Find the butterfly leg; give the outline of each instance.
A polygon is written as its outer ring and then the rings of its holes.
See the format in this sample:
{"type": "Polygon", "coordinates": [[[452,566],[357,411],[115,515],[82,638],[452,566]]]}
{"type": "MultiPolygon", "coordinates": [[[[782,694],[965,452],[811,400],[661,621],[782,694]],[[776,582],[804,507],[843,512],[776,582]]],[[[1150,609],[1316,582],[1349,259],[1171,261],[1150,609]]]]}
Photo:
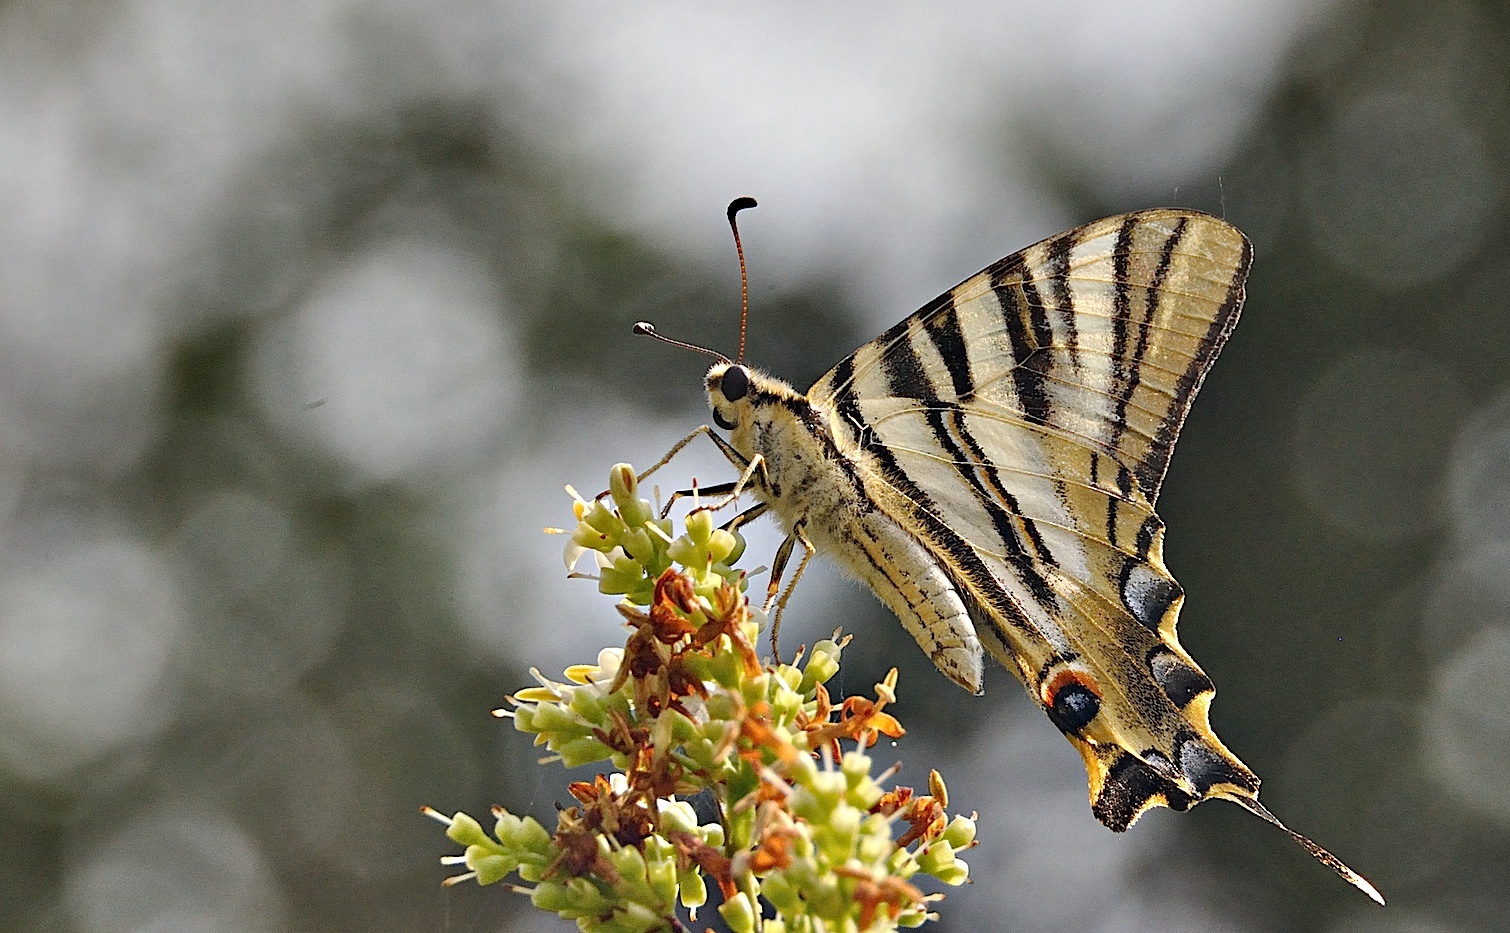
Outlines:
{"type": "MultiPolygon", "coordinates": [[[[720,510],[733,502],[748,485],[756,469],[756,461],[763,482],[767,477],[763,459],[757,456],[754,462],[746,460],[740,453],[709,426],[705,424],[695,429],[671,447],[661,459],[636,477],[636,483],[643,483],[645,479],[666,465],[682,450],[700,435],[706,435],[716,444],[726,459],[744,472],[738,481],[707,487],[701,492],[722,496],[721,500],[715,504],[705,507],[712,511],[720,510]]],[[[680,490],[673,493],[670,499],[663,508],[660,517],[664,518],[676,500],[692,494],[695,490],[680,490]]],[[[601,500],[610,493],[607,489],[594,498],[601,500]]]]}
{"type": "Polygon", "coordinates": [[[768,504],[761,502],[739,513],[720,529],[733,533],[756,518],[766,513],[769,509],[768,504]]]}
{"type": "MultiPolygon", "coordinates": [[[[734,503],[742,492],[746,491],[750,484],[749,480],[758,472],[762,483],[766,482],[767,477],[764,460],[758,454],[746,467],[740,480],[699,489],[680,490],[673,493],[670,499],[661,511],[660,517],[665,518],[676,500],[697,493],[712,495],[719,497],[716,501],[698,506],[693,511],[719,511],[734,503]]],[[[767,511],[769,507],[767,503],[759,503],[742,512],[724,526],[724,530],[733,531],[767,511]]]]}
{"type": "Polygon", "coordinates": [[[805,518],[793,525],[792,532],[782,542],[774,558],[764,610],[769,613],[774,602],[775,611],[772,617],[771,638],[773,657],[776,663],[781,664],[778,639],[781,617],[797,585],[817,550],[804,532],[805,518]],[[799,542],[803,545],[805,552],[785,590],[778,599],[777,594],[781,587],[781,577],[790,558],[794,544],[799,542]]]}
{"type": "Polygon", "coordinates": [[[733,481],[706,487],[695,487],[688,489],[674,491],[660,512],[660,518],[665,519],[677,500],[691,496],[709,495],[714,496],[724,496],[735,490],[737,483],[733,481]]]}
{"type": "MultiPolygon", "coordinates": [[[[719,446],[721,453],[737,467],[744,469],[747,465],[745,459],[736,451],[708,425],[704,424],[693,430],[672,446],[662,458],[650,467],[637,475],[636,482],[640,483],[667,464],[699,435],[707,435],[719,446]]],[[[596,495],[595,499],[600,500],[609,495],[609,491],[605,490],[596,495]]]]}
{"type": "Polygon", "coordinates": [[[652,474],[667,464],[684,448],[700,435],[707,435],[718,439],[712,432],[711,426],[704,424],[693,430],[671,447],[663,457],[653,465],[639,474],[636,478],[636,482],[641,483],[652,474]]]}
{"type": "MultiPolygon", "coordinates": [[[[764,457],[756,453],[745,465],[740,478],[719,502],[702,507],[711,511],[721,510],[736,501],[740,494],[752,485],[752,480],[758,480],[760,487],[769,488],[769,478],[764,457]]],[[[739,466],[743,458],[720,438],[715,435],[710,435],[723,447],[727,448],[726,455],[735,466],[739,466]]]]}

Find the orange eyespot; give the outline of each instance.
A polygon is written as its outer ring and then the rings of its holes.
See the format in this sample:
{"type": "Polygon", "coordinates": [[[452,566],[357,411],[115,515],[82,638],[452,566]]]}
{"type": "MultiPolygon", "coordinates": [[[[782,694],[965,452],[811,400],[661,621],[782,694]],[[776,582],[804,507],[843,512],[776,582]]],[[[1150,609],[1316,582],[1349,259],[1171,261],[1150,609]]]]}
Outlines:
{"type": "Polygon", "coordinates": [[[1053,673],[1041,686],[1041,698],[1050,719],[1061,732],[1068,734],[1077,734],[1094,719],[1099,712],[1101,699],[1100,693],[1093,679],[1087,672],[1066,666],[1053,673]]]}

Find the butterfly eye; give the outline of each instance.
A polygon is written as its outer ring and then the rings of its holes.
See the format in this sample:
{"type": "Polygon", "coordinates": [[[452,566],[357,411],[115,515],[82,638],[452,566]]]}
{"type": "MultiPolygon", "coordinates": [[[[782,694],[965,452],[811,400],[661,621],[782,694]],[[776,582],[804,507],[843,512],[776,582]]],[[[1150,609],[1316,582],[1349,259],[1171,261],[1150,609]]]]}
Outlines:
{"type": "Polygon", "coordinates": [[[750,384],[747,370],[743,366],[735,365],[726,370],[721,379],[720,390],[729,401],[736,401],[745,397],[748,393],[750,384]]]}

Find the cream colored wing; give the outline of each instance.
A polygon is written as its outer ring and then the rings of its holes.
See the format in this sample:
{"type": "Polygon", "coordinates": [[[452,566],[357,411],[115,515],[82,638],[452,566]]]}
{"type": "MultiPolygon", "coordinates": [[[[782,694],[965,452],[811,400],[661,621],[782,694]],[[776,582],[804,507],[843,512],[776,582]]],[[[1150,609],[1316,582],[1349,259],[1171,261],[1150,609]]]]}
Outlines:
{"type": "Polygon", "coordinates": [[[1056,236],[999,261],[943,295],[843,361],[814,385],[807,397],[842,412],[852,399],[904,398],[968,403],[982,409],[1014,413],[1026,423],[1052,426],[1057,434],[1110,458],[1097,465],[1125,496],[1134,482],[1150,504],[1154,504],[1176,437],[1201,383],[1237,321],[1252,249],[1240,231],[1217,218],[1194,212],[1160,209],[1111,217],[1056,236]]]}
{"type": "Polygon", "coordinates": [[[1221,220],[1191,212],[1160,210],[1109,218],[1040,243],[987,268],[857,351],[817,383],[807,396],[879,464],[877,499],[926,542],[970,599],[980,638],[1021,680],[1086,758],[1097,816],[1119,830],[1152,804],[1183,808],[1210,794],[1254,796],[1258,780],[1222,746],[1206,722],[1212,684],[1179,645],[1174,629],[1183,594],[1162,562],[1163,527],[1152,508],[1180,427],[1206,373],[1237,319],[1250,252],[1243,234],[1221,220]]]}

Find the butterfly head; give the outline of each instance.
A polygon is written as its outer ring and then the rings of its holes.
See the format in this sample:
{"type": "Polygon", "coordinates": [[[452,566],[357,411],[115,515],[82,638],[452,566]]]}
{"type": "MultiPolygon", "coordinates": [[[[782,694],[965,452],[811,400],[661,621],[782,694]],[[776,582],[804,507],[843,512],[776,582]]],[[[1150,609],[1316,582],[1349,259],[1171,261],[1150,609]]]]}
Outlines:
{"type": "Polygon", "coordinates": [[[751,406],[752,373],[747,366],[735,363],[719,362],[710,368],[706,380],[709,402],[715,424],[726,430],[734,431],[743,423],[748,422],[751,406]]]}
{"type": "Polygon", "coordinates": [[[743,440],[751,437],[756,425],[760,422],[791,415],[805,400],[787,383],[741,363],[721,360],[709,369],[705,382],[713,421],[718,427],[731,432],[736,447],[747,453],[743,440]]]}

